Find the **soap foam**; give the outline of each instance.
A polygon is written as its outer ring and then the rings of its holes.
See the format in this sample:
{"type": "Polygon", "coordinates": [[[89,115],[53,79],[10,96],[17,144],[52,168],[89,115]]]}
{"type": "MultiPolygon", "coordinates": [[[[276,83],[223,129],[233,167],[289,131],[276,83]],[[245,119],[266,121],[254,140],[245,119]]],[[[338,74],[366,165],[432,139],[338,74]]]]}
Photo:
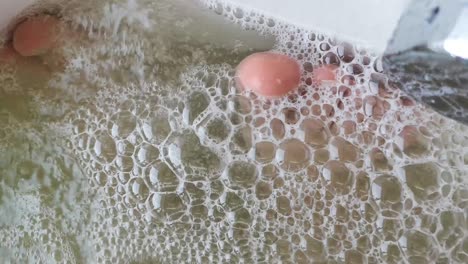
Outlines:
{"type": "MultiPolygon", "coordinates": [[[[42,122],[29,118],[20,119],[14,110],[1,112],[0,145],[22,142],[1,155],[0,173],[6,176],[0,194],[2,208],[19,197],[35,200],[29,211],[18,208],[24,221],[18,223],[7,222],[0,232],[0,249],[13,259],[37,262],[160,263],[172,262],[191,263],[273,263],[286,262],[303,263],[332,261],[353,263],[402,262],[465,262],[467,187],[467,128],[413,102],[389,84],[376,55],[325,35],[304,30],[258,13],[217,1],[203,2],[214,11],[249,30],[276,36],[275,50],[297,59],[303,67],[300,89],[280,99],[267,99],[237,89],[235,83],[235,64],[206,63],[213,48],[174,40],[159,26],[177,21],[171,1],[107,1],[94,7],[90,2],[64,8],[63,16],[78,28],[86,29],[91,40],[87,49],[66,48],[70,62],[65,72],[54,77],[47,88],[36,90],[29,106],[37,108],[42,122]],[[314,65],[336,64],[339,82],[319,84],[313,81],[314,65]],[[50,89],[59,94],[51,98],[50,89]],[[154,14],[146,13],[141,10],[155,10],[154,14]]],[[[0,82],[3,90],[14,78],[14,72],[0,82]]],[[[18,86],[17,94],[32,94],[18,86]]],[[[229,53],[238,60],[241,54],[229,53]]]]}

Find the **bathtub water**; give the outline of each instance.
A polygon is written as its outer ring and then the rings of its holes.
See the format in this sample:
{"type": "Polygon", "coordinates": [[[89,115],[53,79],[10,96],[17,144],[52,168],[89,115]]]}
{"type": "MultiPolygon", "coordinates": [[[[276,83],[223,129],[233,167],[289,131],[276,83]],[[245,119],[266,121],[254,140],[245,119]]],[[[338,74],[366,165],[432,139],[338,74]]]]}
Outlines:
{"type": "Polygon", "coordinates": [[[62,54],[57,51],[45,60],[50,66],[38,73],[7,65],[0,65],[0,258],[3,263],[360,263],[466,263],[468,259],[467,215],[468,201],[468,129],[417,104],[391,86],[382,72],[378,55],[317,32],[306,31],[265,16],[215,1],[99,1],[43,1],[29,12],[44,9],[61,15],[80,37],[66,43],[62,54]],[[234,68],[248,53],[272,49],[295,57],[303,67],[302,87],[284,98],[269,100],[235,89],[234,68]],[[338,82],[318,84],[313,81],[313,67],[320,64],[339,65],[338,82]],[[52,64],[66,57],[64,66],[52,64]]]}

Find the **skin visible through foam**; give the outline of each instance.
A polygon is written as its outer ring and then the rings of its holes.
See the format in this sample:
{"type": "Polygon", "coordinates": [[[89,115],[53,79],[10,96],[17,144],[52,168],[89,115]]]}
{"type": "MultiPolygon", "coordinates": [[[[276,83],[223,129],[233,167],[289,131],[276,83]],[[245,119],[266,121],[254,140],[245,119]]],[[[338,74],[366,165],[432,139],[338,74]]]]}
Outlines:
{"type": "Polygon", "coordinates": [[[59,25],[59,19],[51,16],[39,16],[37,17],[30,18],[16,26],[13,35],[13,46],[18,53],[23,56],[32,56],[43,55],[55,47],[55,43],[58,41],[59,25]]]}
{"type": "Polygon", "coordinates": [[[261,95],[269,97],[280,97],[298,87],[300,79],[300,68],[296,61],[284,55],[271,53],[257,53],[250,56],[243,60],[237,68],[236,75],[238,79],[238,85],[245,88],[244,89],[253,91],[261,95]]]}

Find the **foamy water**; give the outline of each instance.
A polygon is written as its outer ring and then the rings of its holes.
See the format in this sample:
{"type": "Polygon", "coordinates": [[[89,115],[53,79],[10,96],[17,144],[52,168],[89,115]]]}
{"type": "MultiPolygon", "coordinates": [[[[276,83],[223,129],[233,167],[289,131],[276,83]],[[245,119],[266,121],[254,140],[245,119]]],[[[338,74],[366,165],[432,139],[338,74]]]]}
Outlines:
{"type": "Polygon", "coordinates": [[[268,17],[214,1],[203,1],[209,12],[189,0],[172,1],[106,1],[43,5],[60,11],[66,21],[88,35],[66,45],[65,52],[68,63],[65,69],[52,70],[52,81],[30,82],[18,68],[0,67],[0,145],[4,151],[0,152],[0,256],[3,262],[18,263],[269,263],[463,263],[467,262],[468,150],[467,128],[416,104],[389,85],[376,55],[316,32],[309,32],[268,17]],[[273,49],[294,57],[303,67],[302,87],[284,98],[269,100],[235,89],[235,65],[251,51],[268,49],[270,39],[275,39],[273,49]],[[339,65],[339,82],[319,85],[313,81],[313,67],[320,64],[339,65]],[[209,33],[220,29],[196,26],[221,17],[243,27],[238,29],[223,23],[219,42],[209,33]]]}

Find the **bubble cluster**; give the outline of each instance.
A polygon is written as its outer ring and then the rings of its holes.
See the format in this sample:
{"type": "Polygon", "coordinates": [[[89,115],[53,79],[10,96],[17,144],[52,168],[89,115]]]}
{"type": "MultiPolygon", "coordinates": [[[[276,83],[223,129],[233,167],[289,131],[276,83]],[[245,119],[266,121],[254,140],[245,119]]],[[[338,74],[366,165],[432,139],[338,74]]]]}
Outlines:
{"type": "MultiPolygon", "coordinates": [[[[14,259],[79,262],[85,260],[103,263],[302,263],[344,262],[349,263],[462,263],[466,262],[468,187],[467,128],[414,103],[391,85],[381,70],[379,58],[352,45],[324,35],[300,29],[265,16],[215,1],[207,1],[207,5],[247,29],[274,35],[277,39],[274,49],[298,60],[304,69],[299,89],[280,99],[266,99],[236,88],[234,76],[236,64],[196,62],[198,58],[187,59],[179,77],[168,82],[166,74],[156,75],[145,81],[124,77],[126,66],[150,63],[151,45],[138,42],[138,36],[145,35],[126,13],[128,31],[137,48],[131,59],[107,72],[101,57],[94,59],[96,49],[86,54],[75,51],[71,69],[82,73],[81,78],[66,71],[50,84],[53,88],[67,80],[70,87],[92,86],[93,94],[77,102],[66,102],[61,105],[69,108],[63,114],[39,125],[33,122],[23,124],[7,113],[0,117],[6,128],[25,126],[27,142],[39,132],[38,127],[53,129],[57,139],[47,151],[40,147],[28,157],[10,158],[11,162],[0,167],[12,179],[19,177],[37,185],[38,191],[28,191],[35,199],[38,209],[30,209],[24,224],[6,223],[7,228],[0,230],[0,252],[14,259]],[[338,82],[318,84],[313,79],[315,65],[333,65],[337,67],[338,82]],[[33,247],[29,241],[40,241],[45,249],[33,247]]],[[[13,194],[0,202],[0,209],[15,197],[29,197],[11,179],[0,191],[0,199],[4,189],[13,194]]],[[[93,45],[107,45],[121,39],[121,29],[117,29],[116,36],[93,45]]],[[[113,54],[103,53],[119,62],[130,54],[117,54],[118,46],[113,54]]],[[[164,68],[168,63],[164,60],[151,66],[164,68]]],[[[1,128],[0,137],[14,132],[1,128]]],[[[164,55],[176,60],[180,57],[175,53],[164,55]]],[[[31,151],[31,145],[18,153],[31,151]]],[[[35,102],[42,109],[46,103],[35,102]]]]}

